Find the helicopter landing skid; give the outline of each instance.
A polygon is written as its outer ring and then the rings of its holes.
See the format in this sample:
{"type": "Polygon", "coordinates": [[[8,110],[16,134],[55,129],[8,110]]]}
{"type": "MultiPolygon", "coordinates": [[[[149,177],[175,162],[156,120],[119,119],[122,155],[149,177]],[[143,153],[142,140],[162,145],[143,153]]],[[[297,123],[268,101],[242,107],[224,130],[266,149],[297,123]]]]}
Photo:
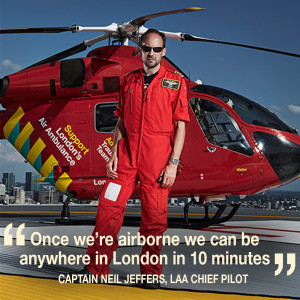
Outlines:
{"type": "MultiPolygon", "coordinates": [[[[208,227],[213,225],[222,223],[227,221],[231,219],[235,214],[240,206],[240,204],[232,204],[232,209],[228,215],[223,217],[221,217],[228,205],[226,204],[220,205],[216,205],[218,208],[217,212],[210,219],[208,212],[208,205],[204,205],[205,210],[205,214],[204,218],[200,219],[194,218],[191,219],[188,217],[189,207],[192,204],[201,204],[194,199],[196,198],[192,198],[192,200],[185,205],[184,210],[184,221],[179,224],[181,228],[195,229],[199,229],[208,227]]],[[[168,219],[168,227],[172,227],[171,221],[170,223],[168,219]]]]}
{"type": "MultiPolygon", "coordinates": [[[[189,208],[191,204],[198,205],[202,205],[194,199],[195,198],[191,198],[193,199],[185,205],[184,210],[184,219],[180,218],[168,217],[168,228],[177,228],[196,229],[200,229],[225,222],[231,219],[235,214],[240,206],[240,204],[232,204],[232,209],[227,216],[221,217],[228,205],[227,204],[221,205],[217,205],[218,209],[216,213],[211,217],[209,217],[208,209],[209,209],[208,205],[204,205],[205,211],[205,215],[203,219],[195,218],[189,218],[189,208]]],[[[61,219],[56,219],[54,224],[67,225],[95,225],[95,219],[84,220],[80,219],[70,219],[69,203],[71,199],[76,195],[70,194],[66,200],[65,200],[61,214],[61,219]]],[[[140,216],[126,216],[125,214],[123,224],[125,226],[132,226],[136,227],[140,226],[140,216]]]]}
{"type": "Polygon", "coordinates": [[[63,205],[63,208],[61,212],[61,218],[59,219],[55,219],[55,224],[68,225],[81,225],[86,222],[84,221],[86,220],[80,220],[80,223],[76,223],[78,222],[71,219],[70,218],[69,204],[72,198],[76,196],[76,193],[73,193],[71,192],[65,201],[63,205]]]}

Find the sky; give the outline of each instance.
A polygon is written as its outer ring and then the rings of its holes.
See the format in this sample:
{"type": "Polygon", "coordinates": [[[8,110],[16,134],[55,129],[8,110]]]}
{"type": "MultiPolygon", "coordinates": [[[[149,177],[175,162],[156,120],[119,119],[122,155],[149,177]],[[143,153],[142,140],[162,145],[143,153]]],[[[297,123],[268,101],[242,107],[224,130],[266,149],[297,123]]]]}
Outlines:
{"type": "MultiPolygon", "coordinates": [[[[253,0],[249,1],[227,0],[180,1],[176,0],[129,1],[61,0],[15,0],[10,1],[0,0],[0,28],[9,28],[65,26],[77,25],[84,26],[106,26],[114,22],[119,23],[152,13],[188,7],[203,7],[206,11],[167,16],[154,19],[146,23],[145,27],[174,32],[182,32],[203,37],[276,49],[300,54],[300,0],[253,0]]],[[[205,84],[214,85],[233,91],[270,108],[300,129],[300,99],[299,95],[300,59],[247,49],[215,44],[167,40],[167,56],[193,80],[199,79],[205,84]]],[[[0,40],[0,77],[13,73],[47,57],[102,34],[101,32],[79,32],[75,34],[67,32],[56,34],[27,34],[1,35],[0,40]]],[[[30,165],[24,163],[24,158],[6,141],[0,141],[0,172],[15,172],[17,181],[25,181],[25,172],[34,170],[30,165]]],[[[292,191],[300,191],[300,179],[282,188],[292,191]]],[[[108,43],[104,41],[73,57],[85,57],[90,50],[108,43]]]]}

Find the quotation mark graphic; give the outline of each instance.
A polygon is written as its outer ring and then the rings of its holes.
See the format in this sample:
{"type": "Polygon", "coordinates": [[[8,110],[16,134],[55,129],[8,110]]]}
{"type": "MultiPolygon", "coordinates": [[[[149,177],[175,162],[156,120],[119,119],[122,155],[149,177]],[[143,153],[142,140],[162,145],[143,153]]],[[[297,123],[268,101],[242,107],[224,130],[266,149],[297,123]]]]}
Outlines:
{"type": "MultiPolygon", "coordinates": [[[[287,272],[287,276],[289,276],[294,272],[296,265],[296,254],[294,253],[287,253],[287,265],[290,265],[290,267],[288,271],[287,272]]],[[[283,253],[275,253],[275,264],[279,265],[278,266],[277,270],[275,272],[275,276],[279,275],[282,272],[284,264],[284,257],[283,253]]]]}
{"type": "MultiPolygon", "coordinates": [[[[13,244],[13,237],[11,233],[10,232],[13,227],[13,224],[11,223],[8,225],[7,225],[4,231],[4,246],[12,246],[13,244]]],[[[19,246],[24,246],[25,244],[25,235],[24,235],[21,233],[22,231],[25,227],[25,223],[23,223],[17,228],[16,235],[16,245],[19,246]]]]}

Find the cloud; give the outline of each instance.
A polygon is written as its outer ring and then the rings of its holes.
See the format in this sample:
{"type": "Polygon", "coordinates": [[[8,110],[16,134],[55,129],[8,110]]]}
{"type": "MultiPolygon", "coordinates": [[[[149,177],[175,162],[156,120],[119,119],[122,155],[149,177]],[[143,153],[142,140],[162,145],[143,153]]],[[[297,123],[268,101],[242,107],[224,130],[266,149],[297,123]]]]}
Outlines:
{"type": "Polygon", "coordinates": [[[9,143],[5,144],[2,142],[0,142],[0,162],[3,163],[24,163],[24,159],[9,143]]]}
{"type": "Polygon", "coordinates": [[[291,110],[289,111],[295,114],[299,114],[300,116],[300,106],[294,105],[288,105],[288,109],[291,110]]]}
{"type": "Polygon", "coordinates": [[[22,69],[22,66],[18,64],[14,63],[10,60],[8,59],[4,59],[6,60],[2,60],[2,62],[0,64],[0,71],[7,72],[16,72],[22,69]]]}

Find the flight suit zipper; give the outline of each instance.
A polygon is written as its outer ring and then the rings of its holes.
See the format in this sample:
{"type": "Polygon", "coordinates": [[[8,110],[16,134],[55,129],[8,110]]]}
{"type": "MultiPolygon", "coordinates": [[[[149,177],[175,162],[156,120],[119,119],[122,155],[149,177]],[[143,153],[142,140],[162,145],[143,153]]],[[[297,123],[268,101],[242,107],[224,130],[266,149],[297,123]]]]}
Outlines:
{"type": "Polygon", "coordinates": [[[142,135],[143,131],[144,115],[145,96],[146,92],[144,88],[144,80],[142,77],[142,85],[143,91],[141,112],[141,113],[140,130],[138,146],[137,157],[137,167],[139,164],[140,153],[141,143],[142,135]]]}
{"type": "MultiPolygon", "coordinates": [[[[149,91],[150,86],[152,86],[154,81],[155,83],[157,79],[158,81],[158,73],[153,80],[151,82],[147,88],[147,90],[145,90],[145,87],[144,76],[142,76],[142,87],[143,91],[142,96],[142,101],[141,114],[140,131],[139,138],[137,156],[137,167],[139,164],[140,152],[142,136],[143,134],[144,116],[144,109],[145,103],[149,101],[150,100],[146,98],[147,91],[149,91]]],[[[149,109],[148,110],[149,112],[149,109]]]]}

